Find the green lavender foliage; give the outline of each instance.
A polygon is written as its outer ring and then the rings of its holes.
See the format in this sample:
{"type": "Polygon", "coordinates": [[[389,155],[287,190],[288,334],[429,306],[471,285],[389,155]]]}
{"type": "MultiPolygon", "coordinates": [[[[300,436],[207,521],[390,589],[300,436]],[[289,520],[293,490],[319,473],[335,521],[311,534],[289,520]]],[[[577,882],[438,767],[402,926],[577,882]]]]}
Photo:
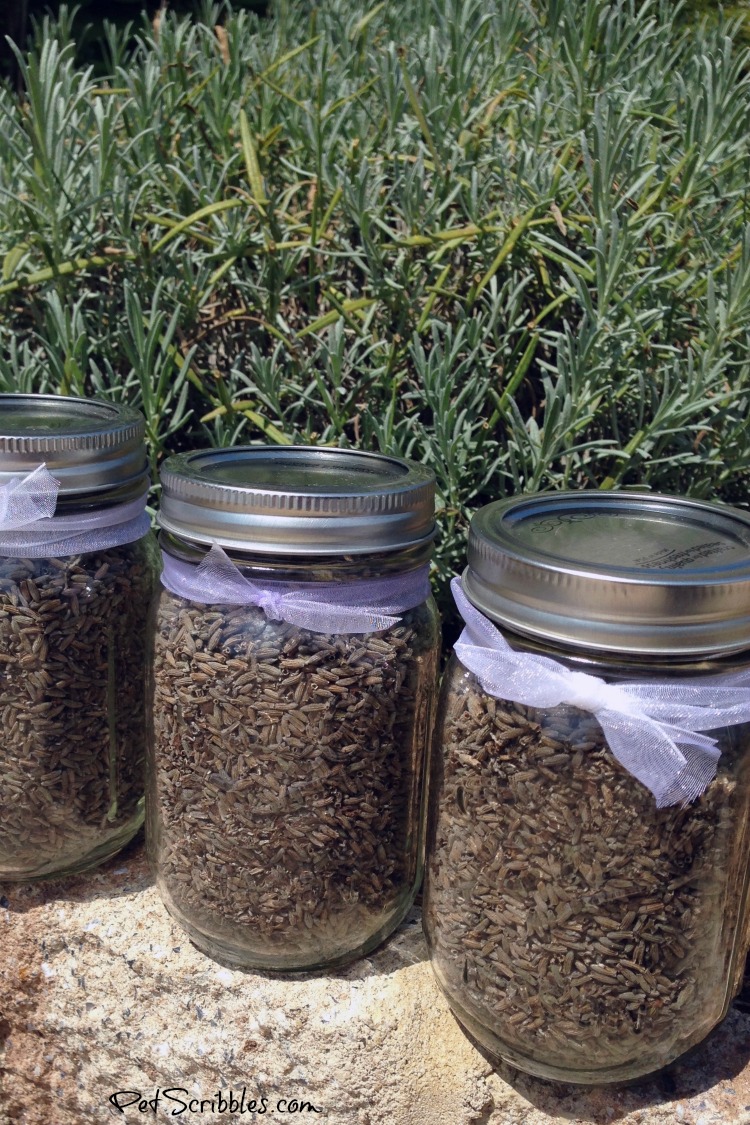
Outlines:
{"type": "Polygon", "coordinates": [[[38,24],[34,46],[20,58],[24,87],[19,94],[0,86],[0,389],[100,395],[137,404],[146,414],[154,470],[166,453],[191,446],[265,441],[347,445],[411,456],[434,467],[439,486],[438,592],[463,559],[468,514],[487,500],[537,489],[650,487],[748,505],[750,391],[750,77],[736,22],[686,23],[672,0],[503,1],[412,0],[407,4],[279,0],[269,19],[208,5],[199,21],[164,16],[157,28],[105,29],[109,78],[76,66],[68,12],[38,24]]]}
{"type": "Polygon", "coordinates": [[[696,20],[706,17],[709,21],[728,17],[739,21],[739,31],[745,42],[750,41],[750,0],[740,0],[717,4],[715,0],[685,0],[681,6],[682,18],[689,20],[696,20]]]}

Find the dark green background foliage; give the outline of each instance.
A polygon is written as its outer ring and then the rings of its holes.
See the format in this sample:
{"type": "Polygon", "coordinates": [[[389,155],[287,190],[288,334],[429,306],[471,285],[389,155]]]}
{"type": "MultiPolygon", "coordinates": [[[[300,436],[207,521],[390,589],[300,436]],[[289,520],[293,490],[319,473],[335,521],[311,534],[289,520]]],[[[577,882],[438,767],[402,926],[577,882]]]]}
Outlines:
{"type": "Polygon", "coordinates": [[[749,503],[750,166],[748,57],[731,22],[686,23],[667,0],[551,0],[537,7],[518,0],[412,0],[408,5],[331,0],[319,4],[278,2],[267,19],[208,6],[198,20],[166,15],[155,29],[145,20],[134,40],[107,23],[103,40],[109,77],[77,65],[68,14],[42,24],[23,63],[23,90],[0,89],[3,138],[0,147],[0,387],[125,397],[145,410],[154,465],[169,451],[196,445],[260,441],[347,444],[405,454],[433,465],[439,485],[438,591],[463,559],[467,516],[479,503],[527,489],[644,486],[749,503]]]}
{"type": "MultiPolygon", "coordinates": [[[[98,71],[106,71],[106,54],[107,24],[114,26],[123,37],[128,46],[135,46],[135,32],[156,15],[162,5],[161,0],[146,3],[142,0],[78,0],[72,7],[71,33],[76,45],[76,59],[78,63],[92,63],[98,71]]],[[[45,17],[71,6],[59,4],[59,0],[0,0],[0,74],[15,80],[18,75],[16,60],[8,38],[24,50],[34,27],[45,17]]],[[[173,14],[200,16],[205,5],[199,0],[165,0],[164,4],[173,14]]],[[[233,0],[234,10],[247,10],[264,14],[267,8],[267,0],[233,0]]]]}
{"type": "Polygon", "coordinates": [[[740,2],[731,2],[720,4],[713,0],[686,0],[683,10],[685,19],[696,19],[704,16],[713,19],[723,16],[731,18],[738,18],[742,20],[744,25],[740,30],[745,39],[750,38],[750,15],[747,0],[740,0],[740,2]]]}

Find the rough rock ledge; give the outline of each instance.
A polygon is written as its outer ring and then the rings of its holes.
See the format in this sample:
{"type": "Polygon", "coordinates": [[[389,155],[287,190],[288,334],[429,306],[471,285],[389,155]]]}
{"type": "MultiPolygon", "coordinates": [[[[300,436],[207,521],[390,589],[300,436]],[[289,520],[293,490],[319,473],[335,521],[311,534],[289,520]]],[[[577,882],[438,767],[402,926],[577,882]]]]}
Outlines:
{"type": "Polygon", "coordinates": [[[337,973],[290,979],[228,970],[196,950],[162,908],[139,841],[103,868],[83,876],[37,884],[0,886],[0,1125],[78,1125],[116,1121],[177,1121],[200,1125],[260,1119],[246,1110],[251,1099],[265,1099],[267,1121],[307,1120],[336,1125],[545,1125],[552,1122],[638,1125],[750,1125],[750,979],[723,1024],[690,1060],[652,1081],[621,1090],[587,1090],[533,1080],[507,1067],[493,1067],[462,1033],[431,977],[417,911],[377,953],[337,973]],[[161,1098],[154,1106],[131,1104],[120,1113],[108,1100],[118,1091],[132,1091],[119,1100],[161,1098]]]}

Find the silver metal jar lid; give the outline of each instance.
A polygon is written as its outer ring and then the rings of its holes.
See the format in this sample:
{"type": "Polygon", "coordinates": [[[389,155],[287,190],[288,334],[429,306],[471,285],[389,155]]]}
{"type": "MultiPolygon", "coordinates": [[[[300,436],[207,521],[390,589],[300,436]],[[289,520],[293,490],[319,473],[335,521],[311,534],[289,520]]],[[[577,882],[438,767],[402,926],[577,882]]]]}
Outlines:
{"type": "Polygon", "coordinates": [[[60,483],[60,498],[90,496],[94,499],[113,492],[123,500],[140,495],[148,486],[148,464],[144,442],[145,422],[140,412],[128,406],[87,398],[26,394],[0,394],[0,485],[18,473],[27,473],[43,462],[60,483]]]}
{"type": "Polygon", "coordinates": [[[265,554],[305,555],[362,554],[387,551],[428,542],[435,536],[434,510],[435,476],[429,468],[404,459],[349,450],[301,446],[250,446],[196,451],[167,458],[160,471],[162,493],[159,525],[166,531],[196,543],[211,544],[265,554]]]}
{"type": "Polygon", "coordinates": [[[750,647],[750,515],[728,506],[654,493],[609,493],[583,491],[541,494],[492,503],[479,510],[471,521],[467,569],[463,581],[467,596],[485,615],[517,632],[554,643],[616,653],[674,655],[730,653],[750,647]]]}

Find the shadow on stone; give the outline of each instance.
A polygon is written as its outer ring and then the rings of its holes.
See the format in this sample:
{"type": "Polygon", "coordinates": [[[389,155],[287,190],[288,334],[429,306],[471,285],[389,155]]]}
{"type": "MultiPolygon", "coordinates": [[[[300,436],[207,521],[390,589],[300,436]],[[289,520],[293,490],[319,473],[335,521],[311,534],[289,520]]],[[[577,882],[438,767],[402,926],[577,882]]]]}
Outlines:
{"type": "Polygon", "coordinates": [[[118,897],[140,891],[154,883],[145,855],[143,829],[141,829],[125,848],[109,860],[97,867],[77,874],[59,878],[52,877],[28,882],[0,882],[0,907],[21,915],[44,903],[57,900],[64,902],[84,902],[118,897]]]}
{"type": "Polygon", "coordinates": [[[743,987],[724,1021],[698,1046],[652,1078],[628,1085],[589,1087],[537,1079],[497,1060],[463,1029],[464,1033],[500,1078],[511,1086],[532,1105],[556,1120],[587,1121],[600,1125],[620,1120],[633,1112],[656,1106],[668,1106],[716,1088],[721,1083],[729,1083],[725,1093],[731,1098],[735,1092],[731,1088],[732,1080],[739,1076],[750,1060],[750,958],[748,958],[743,987]]]}
{"type": "Polygon", "coordinates": [[[271,971],[253,968],[242,969],[218,956],[210,956],[190,942],[196,950],[209,961],[244,975],[272,981],[300,982],[322,978],[346,981],[364,980],[379,976],[388,976],[399,970],[428,960],[428,953],[421,927],[421,908],[416,902],[398,929],[367,956],[358,958],[338,968],[324,968],[313,971],[271,971]]]}

